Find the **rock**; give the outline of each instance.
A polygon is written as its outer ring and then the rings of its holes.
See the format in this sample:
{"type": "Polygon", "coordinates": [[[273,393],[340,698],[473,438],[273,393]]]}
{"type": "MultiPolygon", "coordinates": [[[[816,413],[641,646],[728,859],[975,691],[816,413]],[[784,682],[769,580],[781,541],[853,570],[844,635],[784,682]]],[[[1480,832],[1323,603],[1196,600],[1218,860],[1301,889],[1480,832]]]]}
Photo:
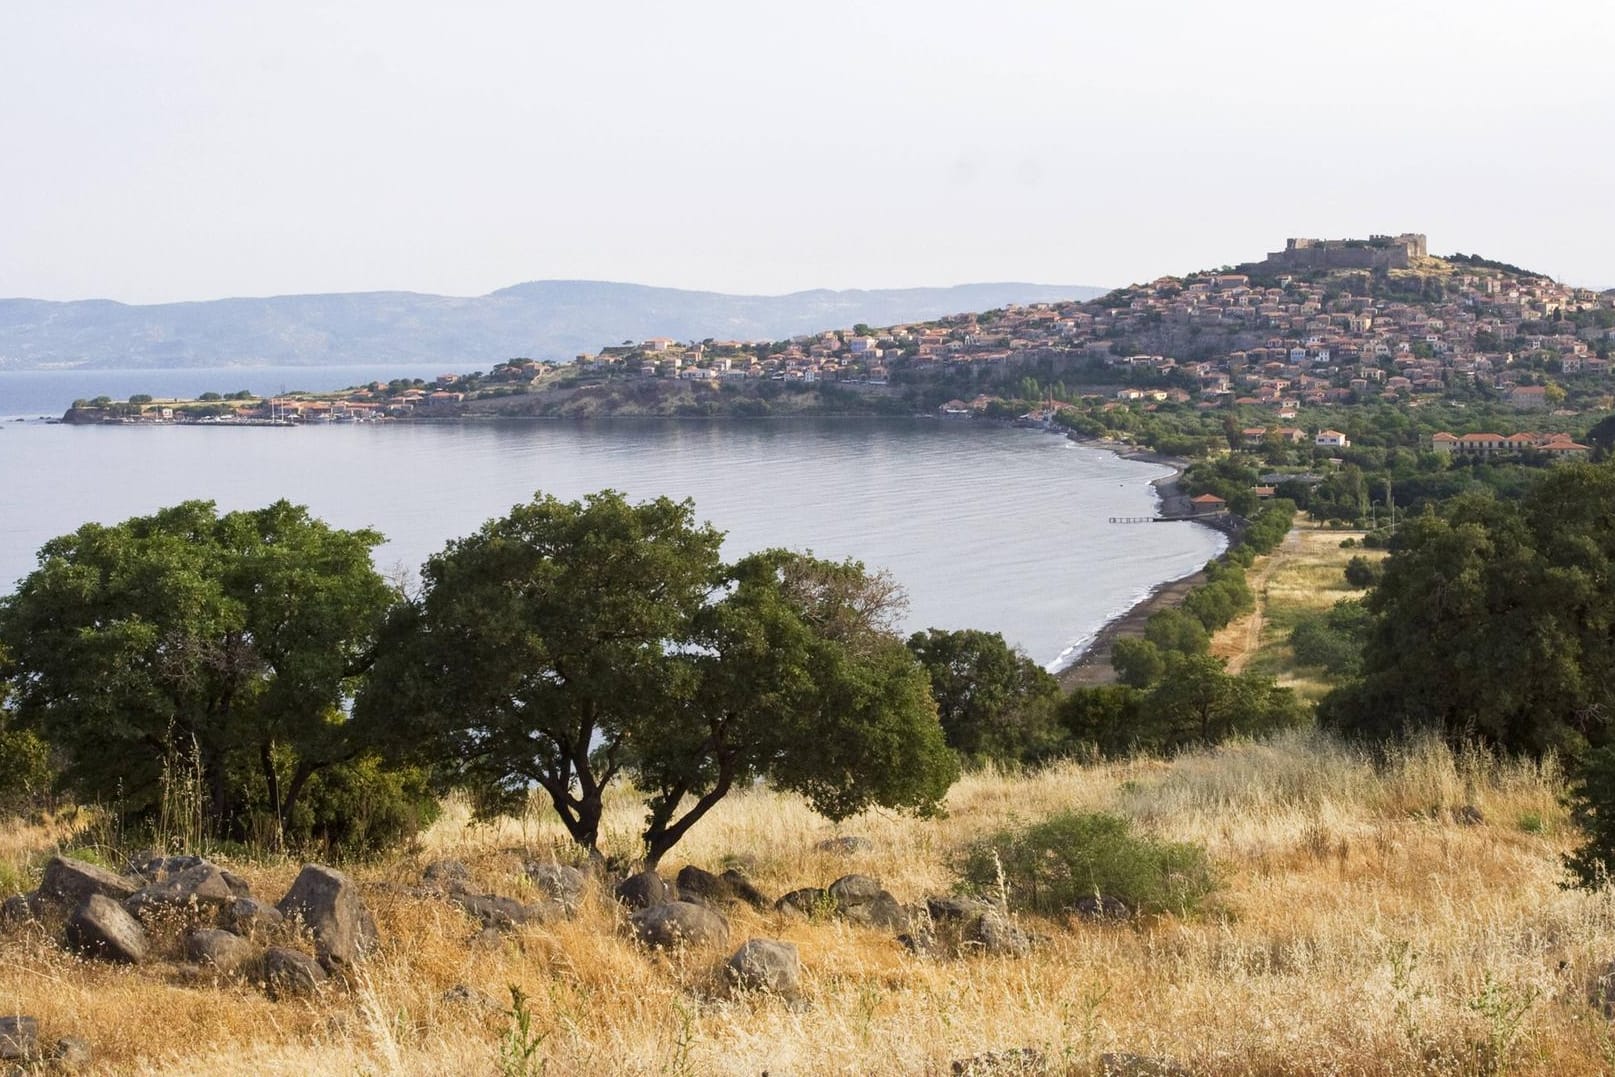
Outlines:
{"type": "Polygon", "coordinates": [[[786,942],[767,939],[749,939],[726,962],[726,971],[731,983],[743,990],[762,991],[790,999],[798,998],[801,993],[801,969],[796,945],[786,942]]]}
{"type": "Polygon", "coordinates": [[[374,921],[359,896],[355,884],[338,870],[311,864],[305,866],[277,907],[285,918],[300,920],[312,933],[320,961],[328,969],[353,965],[374,949],[377,939],[374,921]]]}
{"type": "Polygon", "coordinates": [[[263,961],[264,982],[269,998],[276,1001],[289,998],[307,998],[318,994],[328,978],[320,963],[313,958],[300,952],[280,947],[271,947],[266,951],[263,961]]]}
{"type": "Polygon", "coordinates": [[[445,991],[441,997],[443,1003],[454,1006],[461,1006],[490,1015],[503,1012],[501,1005],[484,993],[462,983],[457,984],[445,991]]]}
{"type": "Polygon", "coordinates": [[[542,893],[565,906],[568,911],[575,911],[580,905],[587,890],[589,877],[585,872],[575,867],[556,863],[530,862],[524,868],[526,876],[542,893]]]}
{"type": "Polygon", "coordinates": [[[878,880],[864,875],[853,874],[841,877],[832,883],[827,890],[838,906],[845,907],[868,903],[875,900],[884,892],[878,880]]]}
{"type": "Polygon", "coordinates": [[[102,894],[91,894],[69,917],[66,927],[66,940],[71,948],[84,955],[117,962],[138,963],[145,959],[148,946],[146,933],[138,921],[118,902],[102,894]]]}
{"type": "Polygon", "coordinates": [[[959,922],[972,920],[997,908],[991,903],[982,899],[958,896],[926,897],[926,911],[932,920],[938,922],[959,922]]]}
{"type": "Polygon", "coordinates": [[[156,909],[190,907],[219,910],[232,903],[236,898],[220,869],[209,862],[203,861],[144,887],[126,900],[125,908],[133,914],[139,915],[156,909]]]}
{"type": "Polygon", "coordinates": [[[1073,913],[1084,919],[1098,921],[1127,919],[1131,914],[1129,907],[1119,899],[1103,895],[1093,895],[1078,899],[1073,906],[1073,913]]]}
{"type": "Polygon", "coordinates": [[[911,927],[909,914],[890,893],[882,890],[873,899],[856,904],[837,904],[837,915],[851,923],[883,930],[906,931],[911,927]]]}
{"type": "Polygon", "coordinates": [[[630,916],[630,923],[637,937],[647,946],[673,948],[683,944],[700,945],[721,944],[727,941],[729,929],[727,921],[721,914],[704,906],[682,901],[673,901],[639,910],[630,916]]]}
{"type": "Polygon", "coordinates": [[[118,902],[125,901],[139,889],[140,883],[118,875],[92,864],[56,855],[46,865],[37,895],[42,899],[69,908],[76,908],[92,895],[101,895],[118,902]]]}
{"type": "Polygon", "coordinates": [[[15,1015],[11,1016],[0,1016],[0,1061],[15,1062],[30,1062],[38,1059],[38,1020],[30,1016],[15,1015]]]}
{"type": "Polygon", "coordinates": [[[632,909],[645,909],[676,900],[677,894],[654,870],[645,870],[624,880],[615,887],[614,893],[618,901],[632,909]]]}
{"type": "Polygon", "coordinates": [[[220,929],[204,928],[191,931],[184,939],[184,952],[187,959],[224,974],[231,974],[241,969],[252,961],[256,955],[256,948],[242,936],[220,929]]]}
{"type": "Polygon", "coordinates": [[[733,869],[749,876],[755,874],[759,868],[762,860],[754,853],[732,853],[724,855],[722,862],[725,869],[733,869]]]}
{"type": "Polygon", "coordinates": [[[493,895],[478,895],[458,893],[448,899],[470,915],[482,921],[484,928],[506,929],[529,923],[540,923],[558,918],[565,914],[558,902],[539,903],[524,905],[515,899],[493,895]]]}
{"type": "Polygon", "coordinates": [[[58,1039],[48,1054],[51,1069],[58,1072],[77,1072],[89,1067],[94,1058],[88,1040],[81,1037],[69,1036],[58,1039]]]}
{"type": "Polygon", "coordinates": [[[0,929],[20,927],[36,920],[33,895],[17,894],[7,898],[0,905],[0,929]]]}
{"type": "Polygon", "coordinates": [[[774,907],[777,911],[792,913],[811,918],[834,908],[834,902],[827,889],[815,887],[807,887],[790,891],[775,902],[774,907]]]}
{"type": "Polygon", "coordinates": [[[1023,956],[1030,952],[1033,944],[1030,936],[1006,916],[994,909],[980,915],[971,923],[964,935],[965,944],[983,953],[996,956],[1023,956]]]}
{"type": "Polygon", "coordinates": [[[1028,1077],[1052,1073],[1047,1058],[1041,1050],[1030,1047],[1012,1049],[987,1052],[966,1059],[954,1060],[951,1064],[951,1073],[957,1077],[1028,1077]]]}
{"type": "Polygon", "coordinates": [[[734,897],[760,911],[766,910],[771,904],[764,894],[750,881],[742,871],[734,868],[727,868],[720,877],[727,885],[734,897]]]}
{"type": "Polygon", "coordinates": [[[861,836],[845,835],[822,840],[815,845],[817,851],[845,856],[855,855],[869,852],[873,850],[874,844],[871,840],[861,836]]]}
{"type": "Polygon", "coordinates": [[[454,894],[463,893],[469,890],[471,877],[469,869],[463,862],[455,859],[434,860],[423,869],[422,880],[423,885],[430,890],[454,894]]]}
{"type": "Polygon", "coordinates": [[[250,886],[245,879],[226,869],[220,868],[220,875],[235,898],[246,898],[251,896],[250,886]]]}
{"type": "Polygon", "coordinates": [[[1467,804],[1452,811],[1453,821],[1462,826],[1477,826],[1484,825],[1486,821],[1484,814],[1479,808],[1473,805],[1467,804]]]}
{"type": "Polygon", "coordinates": [[[284,917],[277,908],[257,899],[249,897],[238,897],[225,908],[221,917],[222,926],[239,936],[248,937],[267,931],[284,923],[284,917]]]}
{"type": "Polygon", "coordinates": [[[1191,1071],[1174,1060],[1144,1056],[1126,1052],[1113,1052],[1102,1055],[1100,1061],[1100,1070],[1102,1077],[1192,1077],[1191,1071]]]}
{"type": "Polygon", "coordinates": [[[206,862],[202,857],[193,855],[171,856],[161,856],[149,851],[145,854],[131,859],[129,871],[140,876],[149,883],[163,881],[206,862]]]}

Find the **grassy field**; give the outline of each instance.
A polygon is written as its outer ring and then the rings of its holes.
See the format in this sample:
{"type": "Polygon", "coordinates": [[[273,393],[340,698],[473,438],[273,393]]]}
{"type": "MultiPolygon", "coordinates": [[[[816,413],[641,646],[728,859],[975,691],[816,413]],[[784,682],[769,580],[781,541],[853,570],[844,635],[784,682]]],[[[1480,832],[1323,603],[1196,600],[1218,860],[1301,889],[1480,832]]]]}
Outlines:
{"type": "Polygon", "coordinates": [[[1302,618],[1325,611],[1339,601],[1361,597],[1365,592],[1350,587],[1344,580],[1344,566],[1353,557],[1383,558],[1385,552],[1360,547],[1363,532],[1327,529],[1303,521],[1273,553],[1258,558],[1247,574],[1256,599],[1256,611],[1236,620],[1215,635],[1210,652],[1226,659],[1232,672],[1247,671],[1275,678],[1280,684],[1294,688],[1303,697],[1316,702],[1332,685],[1319,677],[1319,670],[1296,667],[1288,636],[1302,618]],[[1344,549],[1340,544],[1349,537],[1360,544],[1344,549]]]}
{"type": "MultiPolygon", "coordinates": [[[[532,998],[533,1074],[948,1074],[950,1060],[1027,1045],[1045,1052],[1056,1073],[1093,1073],[1105,1051],[1169,1057],[1201,1074],[1595,1073],[1615,1068],[1615,1035],[1588,999],[1589,986],[1615,953],[1615,899],[1561,888],[1558,859],[1568,840],[1555,766],[1501,763],[1422,742],[1377,766],[1326,737],[1307,732],[1166,760],[1060,767],[1029,777],[970,775],[952,791],[947,818],[923,821],[869,815],[837,831],[793,799],[760,790],[729,798],[676,851],[668,873],[687,861],[715,869],[737,854],[755,858],[754,880],[771,895],[857,871],[876,875],[904,902],[951,890],[950,853],[1008,821],[1073,807],[1115,810],[1149,833],[1205,847],[1222,880],[1206,912],[1109,924],[1022,918],[1048,939],[1027,958],[919,959],[878,930],[737,910],[726,948],[648,953],[626,938],[615,903],[597,896],[575,920],[518,929],[492,947],[470,944],[478,925],[443,901],[408,894],[426,862],[448,854],[467,861],[483,889],[523,896],[522,858],[571,852],[544,815],[475,826],[457,805],[407,855],[351,868],[381,924],[382,948],[352,985],[312,1001],[272,1003],[252,984],[206,982],[168,961],[124,969],[76,961],[33,926],[0,935],[0,1012],[37,1015],[45,1038],[82,1034],[93,1043],[100,1072],[123,1074],[496,1074],[512,1041],[509,984],[532,998]],[[716,969],[746,937],[784,938],[799,946],[807,980],[803,1002],[725,995],[716,969]],[[873,850],[845,858],[816,850],[817,842],[840,832],[869,837],[873,850]],[[494,1003],[456,1001],[448,992],[462,984],[494,1003]]],[[[69,828],[14,825],[0,829],[0,876],[29,885],[49,850],[81,840],[69,828]]],[[[262,893],[277,898],[298,870],[293,862],[229,862],[262,893]]],[[[609,843],[625,850],[640,809],[627,799],[612,806],[609,843]]]]}

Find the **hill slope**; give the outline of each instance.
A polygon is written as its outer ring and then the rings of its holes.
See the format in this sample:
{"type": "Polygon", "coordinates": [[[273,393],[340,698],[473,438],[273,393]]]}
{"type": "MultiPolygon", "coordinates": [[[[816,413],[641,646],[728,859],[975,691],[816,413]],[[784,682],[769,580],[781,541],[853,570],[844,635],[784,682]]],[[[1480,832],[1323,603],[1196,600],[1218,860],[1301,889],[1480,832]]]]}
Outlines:
{"type": "Polygon", "coordinates": [[[0,300],[0,367],[22,368],[66,364],[96,367],[159,368],[229,364],[304,365],[383,361],[489,364],[515,356],[562,360],[617,340],[662,336],[678,339],[776,339],[864,322],[883,326],[1015,303],[1091,298],[1103,290],[1089,287],[998,283],[892,290],[807,291],[780,296],[744,296],[592,281],[538,281],[518,285],[473,299],[401,292],[323,294],[133,306],[105,300],[58,302],[24,299],[0,300]]]}

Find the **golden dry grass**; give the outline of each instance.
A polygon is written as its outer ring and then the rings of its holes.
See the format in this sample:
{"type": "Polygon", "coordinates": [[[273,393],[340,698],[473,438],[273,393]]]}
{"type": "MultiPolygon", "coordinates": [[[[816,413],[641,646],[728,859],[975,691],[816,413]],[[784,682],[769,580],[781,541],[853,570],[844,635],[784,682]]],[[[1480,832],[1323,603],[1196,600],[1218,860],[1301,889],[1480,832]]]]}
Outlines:
{"type": "MultiPolygon", "coordinates": [[[[772,894],[857,870],[876,874],[904,901],[949,889],[948,851],[1008,821],[1073,807],[1116,810],[1158,836],[1205,845],[1224,881],[1207,914],[1116,925],[1028,921],[1049,940],[1028,959],[920,960],[878,931],[737,910],[730,947],[752,936],[781,937],[798,945],[807,977],[805,1002],[723,997],[715,970],[728,949],[651,955],[624,938],[615,907],[595,900],[573,921],[518,930],[492,950],[470,945],[476,925],[443,902],[402,892],[432,857],[463,858],[486,889],[520,896],[522,858],[569,851],[543,816],[476,826],[456,804],[410,855],[351,869],[365,884],[385,942],[354,987],[311,1002],[271,1003],[252,985],[194,983],[171,963],[124,970],[74,961],[35,929],[0,937],[0,1011],[38,1015],[47,1037],[78,1033],[92,1039],[102,1072],[123,1074],[496,1073],[509,1020],[496,1011],[443,998],[462,983],[507,1006],[511,983],[528,992],[548,1074],[942,1074],[954,1058],[1025,1045],[1040,1047],[1070,1072],[1091,1073],[1103,1051],[1172,1056],[1203,1074],[1596,1073],[1610,1068],[1615,1048],[1609,1025],[1586,1000],[1589,984],[1615,952],[1615,898],[1559,888],[1558,858],[1568,840],[1555,766],[1503,763],[1421,742],[1379,766],[1321,734],[1304,732],[1170,760],[1059,767],[1027,778],[971,774],[952,790],[949,817],[925,822],[872,814],[841,829],[871,838],[874,851],[847,858],[815,851],[817,841],[837,833],[795,799],[760,789],[730,798],[679,847],[668,872],[687,861],[715,868],[734,853],[756,856],[755,881],[772,894]],[[1477,807],[1485,824],[1462,826],[1454,809],[1477,807]]],[[[62,834],[11,827],[0,850],[22,872],[62,834]]],[[[283,892],[296,864],[233,864],[268,896],[283,892]]],[[[639,810],[622,798],[611,808],[612,843],[625,849],[639,810]]]]}

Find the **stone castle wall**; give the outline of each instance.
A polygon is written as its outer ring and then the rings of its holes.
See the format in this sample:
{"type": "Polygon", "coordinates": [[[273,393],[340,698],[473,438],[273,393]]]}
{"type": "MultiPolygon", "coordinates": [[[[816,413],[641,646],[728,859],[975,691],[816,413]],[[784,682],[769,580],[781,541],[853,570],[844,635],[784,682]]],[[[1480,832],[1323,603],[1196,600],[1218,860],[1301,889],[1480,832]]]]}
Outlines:
{"type": "Polygon", "coordinates": [[[1261,268],[1269,270],[1351,270],[1404,269],[1410,266],[1414,258],[1427,256],[1427,240],[1423,234],[1408,233],[1396,237],[1376,235],[1366,240],[1322,240],[1306,238],[1290,238],[1283,251],[1269,253],[1264,262],[1256,264],[1261,268]]]}

